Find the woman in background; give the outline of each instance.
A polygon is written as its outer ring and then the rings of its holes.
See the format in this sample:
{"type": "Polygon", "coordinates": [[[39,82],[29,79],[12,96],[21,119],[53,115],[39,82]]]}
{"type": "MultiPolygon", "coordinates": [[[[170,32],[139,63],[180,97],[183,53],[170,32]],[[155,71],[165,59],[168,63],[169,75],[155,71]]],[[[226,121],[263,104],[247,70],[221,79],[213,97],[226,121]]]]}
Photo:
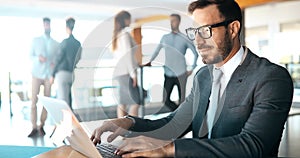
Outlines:
{"type": "Polygon", "coordinates": [[[137,49],[137,46],[134,40],[126,28],[130,25],[131,21],[131,16],[129,12],[125,11],[121,11],[115,16],[114,21],[114,28],[112,40],[112,49],[114,58],[117,63],[115,69],[113,76],[118,83],[118,102],[117,115],[119,118],[127,115],[138,116],[138,111],[140,102],[140,98],[139,91],[137,84],[137,75],[136,71],[138,64],[135,58],[135,54],[137,49]]]}

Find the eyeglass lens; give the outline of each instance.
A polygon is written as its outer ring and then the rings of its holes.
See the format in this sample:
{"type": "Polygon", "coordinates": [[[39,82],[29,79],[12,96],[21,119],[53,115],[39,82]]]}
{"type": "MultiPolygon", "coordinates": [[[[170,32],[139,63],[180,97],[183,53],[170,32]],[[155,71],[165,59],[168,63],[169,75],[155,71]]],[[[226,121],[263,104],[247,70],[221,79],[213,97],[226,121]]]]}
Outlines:
{"type": "Polygon", "coordinates": [[[211,27],[207,26],[203,27],[197,28],[190,28],[186,30],[187,35],[190,40],[194,40],[197,32],[199,34],[201,38],[207,39],[211,37],[211,27]]]}

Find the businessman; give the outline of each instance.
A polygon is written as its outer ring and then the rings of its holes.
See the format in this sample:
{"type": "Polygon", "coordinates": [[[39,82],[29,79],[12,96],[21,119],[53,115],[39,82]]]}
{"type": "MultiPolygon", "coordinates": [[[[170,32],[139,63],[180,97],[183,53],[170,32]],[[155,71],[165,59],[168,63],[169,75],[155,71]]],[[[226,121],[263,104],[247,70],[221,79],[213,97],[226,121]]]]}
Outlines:
{"type": "Polygon", "coordinates": [[[250,49],[241,45],[239,37],[242,26],[242,16],[240,6],[233,0],[199,0],[193,2],[188,6],[196,25],[186,30],[189,38],[194,41],[203,62],[208,65],[201,68],[195,75],[191,92],[183,103],[176,110],[166,117],[156,120],[149,120],[128,116],[124,118],[108,120],[93,132],[91,140],[96,144],[101,142],[100,136],[107,131],[114,132],[108,137],[108,141],[112,141],[118,135],[131,137],[138,136],[133,139],[128,137],[115,153],[126,157],[221,157],[277,157],[283,129],[292,103],[293,89],[291,77],[286,69],[254,54],[250,49]],[[191,130],[193,135],[192,139],[179,137],[191,130]],[[221,74],[219,80],[216,74],[221,74]]]}

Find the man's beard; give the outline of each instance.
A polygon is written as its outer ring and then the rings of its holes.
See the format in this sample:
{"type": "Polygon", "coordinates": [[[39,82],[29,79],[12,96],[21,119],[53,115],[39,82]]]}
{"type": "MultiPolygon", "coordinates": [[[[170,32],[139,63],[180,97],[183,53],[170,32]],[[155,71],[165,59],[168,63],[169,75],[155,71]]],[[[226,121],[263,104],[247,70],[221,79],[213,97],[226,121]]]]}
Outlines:
{"type": "MultiPolygon", "coordinates": [[[[224,37],[222,41],[223,41],[216,49],[215,47],[215,51],[218,51],[219,53],[218,55],[214,56],[215,57],[211,60],[206,60],[206,57],[203,56],[202,61],[204,64],[214,64],[224,61],[229,55],[232,50],[233,46],[233,42],[232,42],[228,31],[226,31],[224,37]]],[[[199,47],[198,49],[200,49],[199,47]]]]}
{"type": "Polygon", "coordinates": [[[174,26],[171,26],[171,29],[173,32],[178,30],[178,27],[174,26]]]}
{"type": "Polygon", "coordinates": [[[233,46],[233,44],[231,40],[230,39],[229,32],[227,31],[226,30],[224,38],[224,42],[222,43],[222,47],[220,49],[223,51],[222,56],[223,60],[225,60],[228,56],[232,50],[233,46]]]}

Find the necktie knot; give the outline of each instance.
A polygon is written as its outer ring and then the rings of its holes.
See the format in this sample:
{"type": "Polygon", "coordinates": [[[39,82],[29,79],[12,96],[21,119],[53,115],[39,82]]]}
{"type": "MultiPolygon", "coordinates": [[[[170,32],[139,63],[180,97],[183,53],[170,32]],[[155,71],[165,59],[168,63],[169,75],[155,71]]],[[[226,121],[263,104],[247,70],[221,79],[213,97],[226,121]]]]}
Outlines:
{"type": "Polygon", "coordinates": [[[221,77],[223,73],[221,69],[214,68],[213,71],[213,82],[219,82],[221,77]]]}

